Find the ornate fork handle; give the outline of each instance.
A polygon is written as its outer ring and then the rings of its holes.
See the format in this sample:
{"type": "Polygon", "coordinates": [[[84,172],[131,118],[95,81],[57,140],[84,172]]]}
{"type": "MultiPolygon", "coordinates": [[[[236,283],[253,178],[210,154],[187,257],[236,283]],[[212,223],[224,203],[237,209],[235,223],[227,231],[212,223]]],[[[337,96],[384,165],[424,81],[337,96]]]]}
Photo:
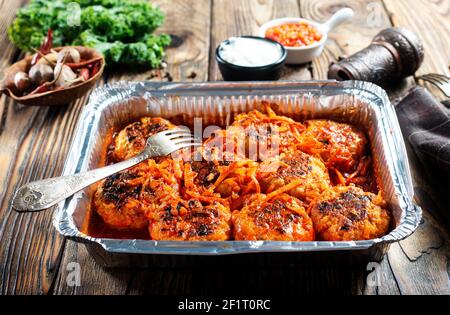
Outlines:
{"type": "Polygon", "coordinates": [[[12,207],[17,211],[37,211],[46,209],[54,205],[67,198],[86,187],[94,183],[111,175],[136,165],[152,156],[149,152],[144,151],[143,153],[124,161],[111,165],[93,170],[83,173],[76,174],[46,179],[29,183],[19,188],[16,192],[12,202],[12,207]]]}

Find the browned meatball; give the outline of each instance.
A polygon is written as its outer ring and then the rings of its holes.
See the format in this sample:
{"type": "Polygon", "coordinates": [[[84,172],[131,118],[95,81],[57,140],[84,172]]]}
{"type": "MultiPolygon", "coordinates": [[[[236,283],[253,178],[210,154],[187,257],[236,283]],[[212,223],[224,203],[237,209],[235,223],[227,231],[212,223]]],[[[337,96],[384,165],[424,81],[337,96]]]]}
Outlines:
{"type": "Polygon", "coordinates": [[[230,223],[231,215],[230,209],[218,202],[214,202],[205,206],[197,199],[184,200],[180,198],[178,199],[172,199],[160,205],[159,210],[150,214],[150,220],[149,231],[152,239],[157,240],[212,241],[221,241],[230,239],[231,229],[230,223]]]}
{"type": "Polygon", "coordinates": [[[261,164],[259,168],[258,177],[257,177],[261,184],[261,190],[266,193],[270,193],[277,189],[284,187],[289,184],[296,182],[296,186],[287,192],[307,203],[317,197],[325,190],[331,187],[327,169],[319,159],[299,151],[295,153],[281,154],[281,156],[261,164]]]}
{"type": "Polygon", "coordinates": [[[179,162],[168,158],[162,158],[157,162],[154,160],[150,159],[128,170],[112,175],[101,182],[94,196],[94,208],[106,224],[116,229],[139,229],[147,227],[148,224],[147,213],[153,211],[160,199],[169,197],[178,196],[179,189],[178,182],[180,177],[179,162]]]}
{"type": "Polygon", "coordinates": [[[251,202],[240,211],[235,211],[232,218],[234,225],[234,236],[235,240],[263,240],[286,241],[310,241],[314,240],[314,232],[312,222],[305,210],[300,201],[293,197],[286,194],[282,194],[275,197],[271,200],[267,200],[265,195],[255,196],[251,202]]]}
{"type": "Polygon", "coordinates": [[[217,130],[203,142],[203,155],[206,160],[228,163],[240,160],[246,158],[246,138],[244,132],[241,128],[233,126],[229,126],[225,129],[217,130]]]}
{"type": "Polygon", "coordinates": [[[146,217],[139,199],[145,180],[145,165],[141,164],[136,167],[120,173],[115,174],[105,179],[99,186],[94,197],[94,206],[96,211],[101,217],[105,223],[113,228],[120,229],[139,229],[144,228],[148,225],[148,221],[146,217]]]}
{"type": "Polygon", "coordinates": [[[130,124],[123,129],[114,137],[113,142],[109,149],[108,158],[111,162],[116,162],[124,160],[136,155],[144,149],[146,144],[147,138],[159,132],[174,128],[176,127],[169,121],[162,118],[145,117],[140,119],[140,121],[130,124]]]}
{"type": "Polygon", "coordinates": [[[365,240],[373,239],[384,235],[388,232],[390,221],[389,213],[383,207],[381,198],[371,193],[365,192],[360,188],[352,186],[338,186],[326,191],[318,198],[310,204],[309,211],[317,234],[321,240],[332,241],[365,240]]]}
{"type": "Polygon", "coordinates": [[[324,162],[328,168],[335,168],[342,173],[352,173],[356,168],[361,158],[365,155],[368,148],[368,142],[366,137],[363,132],[350,125],[327,120],[310,120],[305,122],[306,129],[301,135],[301,139],[299,147],[303,152],[320,157],[324,162]]]}
{"type": "Polygon", "coordinates": [[[241,142],[245,143],[246,157],[255,161],[263,161],[268,158],[278,155],[282,152],[289,151],[298,146],[300,136],[305,128],[302,124],[284,116],[280,116],[276,114],[271,110],[267,109],[269,113],[265,114],[257,110],[237,115],[232,125],[232,128],[238,128],[235,132],[243,138],[241,142]]]}

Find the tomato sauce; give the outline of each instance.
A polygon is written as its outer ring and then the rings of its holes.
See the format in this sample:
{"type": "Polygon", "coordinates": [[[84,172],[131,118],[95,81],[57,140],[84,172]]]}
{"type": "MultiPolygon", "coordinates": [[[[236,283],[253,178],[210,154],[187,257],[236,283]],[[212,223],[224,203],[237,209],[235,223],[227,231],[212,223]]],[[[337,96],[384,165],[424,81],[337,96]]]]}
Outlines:
{"type": "Polygon", "coordinates": [[[93,207],[92,205],[87,218],[81,231],[86,234],[92,237],[99,238],[125,239],[136,239],[149,240],[150,236],[147,228],[137,230],[129,229],[121,229],[123,230],[113,229],[107,225],[103,220],[96,212],[91,210],[93,207]]]}
{"type": "Polygon", "coordinates": [[[303,22],[297,23],[290,23],[284,24],[270,28],[266,32],[265,37],[274,40],[278,42],[284,46],[293,47],[301,47],[308,46],[320,41],[323,36],[317,29],[317,28],[307,23],[303,22]]]}
{"type": "MultiPolygon", "coordinates": [[[[119,230],[117,229],[113,229],[107,225],[95,210],[93,199],[92,199],[86,213],[85,219],[80,230],[82,232],[92,237],[99,238],[128,239],[142,239],[146,240],[150,239],[149,233],[147,228],[138,230],[126,229],[119,230]]],[[[117,162],[112,157],[111,151],[115,148],[111,145],[115,142],[113,140],[115,133],[112,127],[105,136],[105,140],[103,144],[102,153],[100,160],[100,165],[109,165],[117,162]]]]}

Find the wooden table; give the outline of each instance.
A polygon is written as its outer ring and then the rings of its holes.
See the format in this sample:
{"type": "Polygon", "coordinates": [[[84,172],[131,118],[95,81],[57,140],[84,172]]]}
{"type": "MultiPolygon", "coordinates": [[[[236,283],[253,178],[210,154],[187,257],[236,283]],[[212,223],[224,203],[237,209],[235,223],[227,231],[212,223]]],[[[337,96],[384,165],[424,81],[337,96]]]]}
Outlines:
{"type": "MultiPolygon", "coordinates": [[[[61,237],[52,226],[52,211],[19,214],[11,210],[10,203],[14,190],[24,183],[61,174],[79,115],[87,100],[87,96],[67,106],[54,108],[21,106],[2,96],[0,104],[0,294],[202,294],[227,293],[223,288],[233,287],[233,294],[290,294],[313,293],[365,294],[450,294],[448,269],[449,249],[448,226],[443,225],[438,215],[440,209],[449,211],[449,205],[437,202],[432,189],[424,182],[421,167],[410,154],[419,205],[424,207],[423,222],[412,236],[392,246],[379,267],[380,286],[366,286],[366,268],[334,268],[303,270],[292,267],[256,269],[249,268],[227,271],[214,269],[162,268],[143,270],[104,269],[98,266],[88,254],[84,246],[61,237]],[[70,271],[69,262],[78,262],[81,266],[81,286],[68,286],[66,281],[70,271]]],[[[256,34],[258,27],[269,19],[288,16],[301,16],[322,22],[341,7],[348,6],[357,12],[353,22],[343,25],[331,34],[324,53],[310,64],[298,67],[286,67],[283,78],[293,80],[325,79],[329,63],[341,56],[350,54],[368,45],[374,35],[382,29],[392,25],[409,27],[422,38],[426,51],[425,61],[417,75],[433,72],[449,74],[450,34],[448,23],[450,16],[450,1],[416,0],[327,1],[323,0],[160,0],[156,1],[167,14],[165,25],[161,30],[174,36],[173,46],[167,51],[168,67],[161,71],[106,73],[101,84],[123,80],[204,81],[221,79],[214,57],[214,49],[221,40],[234,35],[256,34]]],[[[22,56],[8,40],[6,32],[18,9],[25,1],[0,1],[0,71],[22,56]]],[[[392,99],[404,94],[407,87],[415,83],[415,78],[410,78],[390,92],[392,99]]]]}

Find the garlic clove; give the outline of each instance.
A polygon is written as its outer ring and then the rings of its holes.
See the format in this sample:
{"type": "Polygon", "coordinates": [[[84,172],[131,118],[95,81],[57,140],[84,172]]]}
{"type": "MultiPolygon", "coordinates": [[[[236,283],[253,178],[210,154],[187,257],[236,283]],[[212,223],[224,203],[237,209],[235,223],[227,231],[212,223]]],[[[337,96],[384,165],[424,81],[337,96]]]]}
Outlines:
{"type": "Polygon", "coordinates": [[[42,57],[38,60],[37,64],[42,63],[50,65],[52,65],[56,64],[58,57],[58,53],[54,52],[52,52],[42,57]]]}
{"type": "Polygon", "coordinates": [[[81,57],[79,52],[77,49],[70,47],[69,47],[62,49],[58,54],[57,61],[60,62],[63,60],[64,60],[64,56],[67,55],[66,59],[65,60],[66,63],[79,63],[81,59],[81,57]]]}
{"type": "Polygon", "coordinates": [[[29,89],[29,88],[31,84],[30,79],[28,76],[28,74],[22,71],[20,71],[16,73],[14,77],[14,84],[18,91],[22,93],[29,89]]]}
{"type": "Polygon", "coordinates": [[[56,79],[55,82],[55,86],[60,87],[68,86],[72,84],[73,82],[77,77],[77,76],[72,70],[70,67],[64,64],[60,63],[58,63],[55,67],[54,71],[54,75],[56,79]]]}
{"type": "Polygon", "coordinates": [[[39,63],[31,67],[28,74],[32,84],[36,86],[38,86],[46,82],[48,82],[52,81],[54,76],[53,73],[53,68],[49,65],[45,63],[39,63]]]}

